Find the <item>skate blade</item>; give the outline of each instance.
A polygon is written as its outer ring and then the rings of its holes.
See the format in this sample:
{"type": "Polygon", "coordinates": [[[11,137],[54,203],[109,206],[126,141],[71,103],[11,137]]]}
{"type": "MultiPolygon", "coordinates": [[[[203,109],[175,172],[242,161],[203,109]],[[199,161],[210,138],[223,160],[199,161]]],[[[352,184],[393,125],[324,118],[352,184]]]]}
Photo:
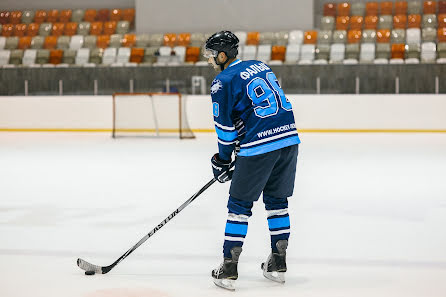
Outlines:
{"type": "Polygon", "coordinates": [[[264,277],[272,281],[280,283],[285,283],[285,273],[283,272],[279,272],[275,271],[271,272],[263,271],[263,273],[264,277]]]}
{"type": "Polygon", "coordinates": [[[214,279],[213,277],[213,283],[219,287],[232,291],[235,291],[235,280],[227,279],[214,279]]]}

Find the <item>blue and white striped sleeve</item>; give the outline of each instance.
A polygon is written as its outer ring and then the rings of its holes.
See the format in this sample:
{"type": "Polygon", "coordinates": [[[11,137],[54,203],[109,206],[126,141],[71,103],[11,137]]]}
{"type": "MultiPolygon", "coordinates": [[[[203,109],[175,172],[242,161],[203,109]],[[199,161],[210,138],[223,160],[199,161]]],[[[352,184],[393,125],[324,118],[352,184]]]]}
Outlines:
{"type": "Polygon", "coordinates": [[[213,104],[213,112],[215,128],[218,137],[219,157],[223,160],[231,160],[231,155],[235,147],[235,142],[238,135],[231,118],[233,97],[231,97],[230,86],[229,82],[225,85],[220,79],[216,79],[212,82],[211,93],[213,104]]]}

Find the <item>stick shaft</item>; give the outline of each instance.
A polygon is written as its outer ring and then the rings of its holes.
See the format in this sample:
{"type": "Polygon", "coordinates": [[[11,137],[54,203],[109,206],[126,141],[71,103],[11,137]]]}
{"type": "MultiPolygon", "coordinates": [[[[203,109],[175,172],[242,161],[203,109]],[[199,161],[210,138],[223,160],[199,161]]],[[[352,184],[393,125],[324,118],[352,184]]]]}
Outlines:
{"type": "Polygon", "coordinates": [[[125,253],[120,257],[111,265],[103,268],[103,273],[109,272],[112,268],[118,264],[128,256],[135,250],[140,246],[149,238],[152,236],[180,212],[192,202],[215,182],[217,180],[214,178],[211,180],[197,192],[166,218],[162,221],[138,242],[125,253]]]}

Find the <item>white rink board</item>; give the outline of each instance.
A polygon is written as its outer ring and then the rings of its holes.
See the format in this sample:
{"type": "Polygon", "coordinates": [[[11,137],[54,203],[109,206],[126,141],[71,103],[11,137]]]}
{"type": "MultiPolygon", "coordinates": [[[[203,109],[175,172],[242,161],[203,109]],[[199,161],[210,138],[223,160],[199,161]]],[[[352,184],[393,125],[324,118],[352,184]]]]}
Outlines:
{"type": "MultiPolygon", "coordinates": [[[[293,105],[296,118],[296,124],[299,129],[309,129],[334,130],[338,129],[427,130],[446,130],[446,118],[443,113],[446,108],[446,95],[412,95],[402,94],[400,95],[292,95],[288,96],[293,105]]],[[[0,130],[14,129],[33,130],[46,129],[77,130],[99,130],[110,131],[112,124],[112,96],[15,96],[13,97],[0,97],[0,130]]],[[[211,131],[213,128],[212,109],[210,96],[192,96],[185,96],[187,115],[191,129],[198,131],[211,131]]],[[[158,117],[163,118],[168,116],[161,113],[158,117]]],[[[177,113],[176,108],[173,112],[177,113]]]]}

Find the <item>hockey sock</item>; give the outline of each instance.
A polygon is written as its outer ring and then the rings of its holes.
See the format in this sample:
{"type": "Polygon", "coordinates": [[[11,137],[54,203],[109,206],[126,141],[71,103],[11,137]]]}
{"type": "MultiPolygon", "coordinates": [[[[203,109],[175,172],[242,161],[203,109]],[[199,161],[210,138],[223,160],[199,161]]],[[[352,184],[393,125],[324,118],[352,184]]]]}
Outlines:
{"type": "Polygon", "coordinates": [[[288,211],[288,203],[287,198],[275,198],[264,194],[263,199],[264,199],[265,207],[267,212],[269,231],[270,229],[271,242],[271,246],[273,253],[278,253],[276,245],[277,241],[282,240],[288,240],[290,235],[290,223],[288,211]]]}
{"type": "Polygon", "coordinates": [[[250,201],[242,201],[230,196],[228,203],[228,218],[226,223],[223,249],[223,253],[225,258],[232,258],[231,251],[232,247],[242,247],[245,238],[247,233],[248,227],[248,219],[252,214],[251,209],[254,203],[250,201]]]}

